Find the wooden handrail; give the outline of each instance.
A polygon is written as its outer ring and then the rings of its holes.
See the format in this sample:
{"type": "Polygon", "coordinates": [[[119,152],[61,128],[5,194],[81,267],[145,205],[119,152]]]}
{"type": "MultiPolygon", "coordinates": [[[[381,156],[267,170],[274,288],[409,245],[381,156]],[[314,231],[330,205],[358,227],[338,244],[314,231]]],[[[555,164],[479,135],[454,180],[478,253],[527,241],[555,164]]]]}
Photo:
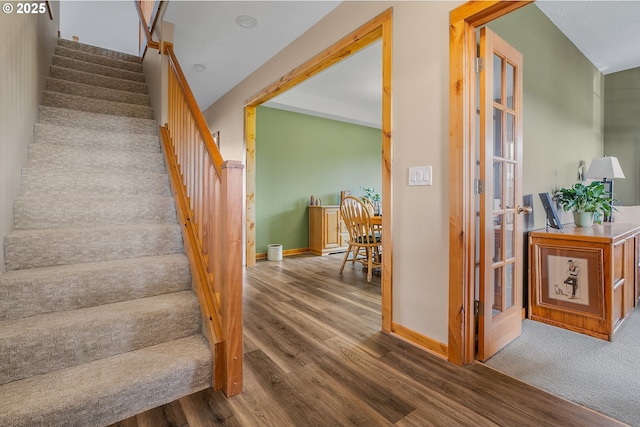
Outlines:
{"type": "Polygon", "coordinates": [[[213,387],[224,391],[228,397],[242,392],[243,387],[242,328],[242,257],[243,250],[242,229],[242,198],[243,166],[240,162],[224,161],[216,145],[173,51],[172,43],[163,43],[163,53],[168,57],[168,123],[160,129],[163,149],[166,157],[179,220],[184,225],[183,236],[186,252],[190,262],[194,286],[200,305],[205,329],[212,351],[214,362],[213,387]]]}
{"type": "Polygon", "coordinates": [[[143,28],[143,32],[145,36],[146,41],[146,45],[148,48],[159,49],[160,47],[160,43],[152,39],[152,35],[150,31],[149,26],[142,12],[141,5],[141,1],[135,0],[134,2],[136,10],[138,14],[141,28],[143,28]]]}
{"type": "Polygon", "coordinates": [[[48,14],[50,20],[54,20],[53,14],[52,13],[51,6],[49,1],[45,1],[46,6],[48,14]]]}

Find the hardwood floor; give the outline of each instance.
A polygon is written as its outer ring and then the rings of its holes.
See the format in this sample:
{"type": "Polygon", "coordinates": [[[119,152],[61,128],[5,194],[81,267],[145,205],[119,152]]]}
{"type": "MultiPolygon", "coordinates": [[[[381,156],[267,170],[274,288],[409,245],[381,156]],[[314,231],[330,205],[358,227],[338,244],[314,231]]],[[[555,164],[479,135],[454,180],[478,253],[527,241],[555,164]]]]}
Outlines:
{"type": "Polygon", "coordinates": [[[360,266],[347,264],[342,275],[338,274],[342,254],[323,257],[302,255],[286,258],[282,262],[263,261],[245,270],[244,309],[245,344],[244,393],[227,400],[222,393],[205,390],[115,424],[112,427],[213,426],[399,426],[614,426],[623,424],[519,382],[480,364],[460,368],[380,331],[380,275],[374,275],[370,285],[360,266]]]}

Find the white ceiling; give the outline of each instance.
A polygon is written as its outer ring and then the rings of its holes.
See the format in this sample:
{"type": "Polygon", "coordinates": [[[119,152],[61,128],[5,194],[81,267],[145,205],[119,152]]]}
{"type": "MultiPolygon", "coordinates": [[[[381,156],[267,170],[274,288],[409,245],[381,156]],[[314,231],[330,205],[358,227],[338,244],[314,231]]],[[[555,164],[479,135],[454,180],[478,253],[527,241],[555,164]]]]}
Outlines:
{"type": "MultiPolygon", "coordinates": [[[[321,19],[338,5],[338,1],[181,1],[171,0],[163,19],[175,24],[174,44],[176,53],[200,107],[206,108],[321,19]],[[255,28],[240,28],[235,21],[240,14],[254,17],[259,22],[255,28]],[[200,73],[194,70],[193,64],[202,64],[207,68],[200,73]]],[[[566,1],[539,0],[535,3],[601,72],[606,74],[640,66],[640,0],[622,1],[566,1]]],[[[271,106],[377,127],[380,121],[381,77],[381,57],[379,44],[364,50],[270,101],[271,106]]],[[[64,1],[61,8],[61,31],[64,38],[80,35],[81,41],[128,52],[122,45],[112,46],[116,39],[113,28],[128,28],[131,14],[118,2],[86,2],[64,1]],[[104,26],[92,28],[93,33],[100,32],[103,38],[89,38],[87,29],[74,27],[90,21],[104,26]],[[82,18],[70,9],[80,9],[80,4],[84,4],[82,11],[88,17],[82,18]],[[114,6],[109,12],[103,7],[87,6],[110,3],[114,6]],[[101,20],[93,19],[98,14],[101,20]]],[[[131,43],[137,50],[137,35],[131,43]]]]}
{"type": "Polygon", "coordinates": [[[341,120],[365,126],[381,128],[382,108],[381,104],[382,92],[382,59],[381,42],[377,41],[321,73],[299,84],[292,89],[274,98],[263,105],[301,113],[309,114],[335,120],[341,120]]]}
{"type": "Polygon", "coordinates": [[[174,40],[174,50],[201,109],[205,109],[285,47],[311,27],[340,3],[335,1],[170,1],[163,19],[175,25],[174,40]],[[254,28],[243,28],[236,23],[236,18],[243,15],[252,16],[258,23],[254,28]],[[206,68],[199,72],[192,67],[196,64],[203,64],[206,68]]]}
{"type": "Polygon", "coordinates": [[[640,1],[562,1],[538,0],[535,4],[574,44],[604,75],[633,68],[640,67],[640,1]]]}

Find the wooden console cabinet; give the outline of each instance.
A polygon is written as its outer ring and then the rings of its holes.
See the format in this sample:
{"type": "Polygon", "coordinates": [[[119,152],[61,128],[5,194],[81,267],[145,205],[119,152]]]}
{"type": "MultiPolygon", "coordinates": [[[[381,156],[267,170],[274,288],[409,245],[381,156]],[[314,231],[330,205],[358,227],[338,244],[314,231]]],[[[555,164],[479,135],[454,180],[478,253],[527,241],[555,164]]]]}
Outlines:
{"type": "Polygon", "coordinates": [[[564,230],[534,231],[529,233],[530,280],[529,315],[531,319],[612,341],[618,329],[637,304],[640,295],[639,276],[640,225],[611,223],[585,228],[565,225],[564,230]]]}
{"type": "Polygon", "coordinates": [[[339,205],[328,205],[326,206],[309,206],[309,250],[312,254],[319,255],[327,255],[331,253],[342,252],[346,251],[348,247],[348,233],[341,218],[339,205]]]}

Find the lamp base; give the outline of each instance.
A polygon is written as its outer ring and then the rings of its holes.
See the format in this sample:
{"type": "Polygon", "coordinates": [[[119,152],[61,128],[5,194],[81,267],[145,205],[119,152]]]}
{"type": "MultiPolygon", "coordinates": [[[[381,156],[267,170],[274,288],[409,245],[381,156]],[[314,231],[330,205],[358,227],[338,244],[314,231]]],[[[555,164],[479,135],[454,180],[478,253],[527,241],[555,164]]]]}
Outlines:
{"type": "MultiPolygon", "coordinates": [[[[608,196],[610,202],[610,206],[613,206],[614,185],[614,181],[612,180],[608,180],[605,178],[601,182],[603,183],[605,187],[605,191],[608,196]]],[[[604,215],[603,222],[613,222],[613,217],[610,213],[609,215],[604,215]]]]}

